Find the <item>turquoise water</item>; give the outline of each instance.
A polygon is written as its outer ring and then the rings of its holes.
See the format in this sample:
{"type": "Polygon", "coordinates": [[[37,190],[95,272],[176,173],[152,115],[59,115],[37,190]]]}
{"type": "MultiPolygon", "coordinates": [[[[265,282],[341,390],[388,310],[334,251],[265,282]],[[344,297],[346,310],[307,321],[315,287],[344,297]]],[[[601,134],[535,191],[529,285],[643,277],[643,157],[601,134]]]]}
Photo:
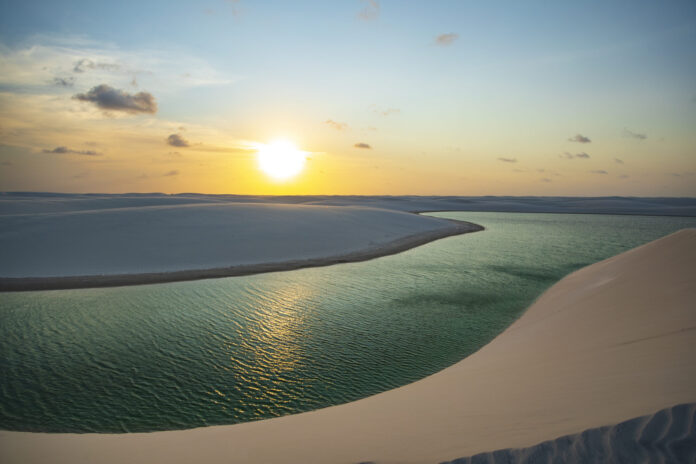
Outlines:
{"type": "Polygon", "coordinates": [[[409,383],[449,366],[480,348],[513,322],[542,291],[573,270],[686,227],[696,227],[696,218],[463,212],[433,214],[484,224],[486,231],[443,239],[399,254],[366,262],[243,277],[132,287],[0,294],[0,429],[63,432],[116,432],[161,430],[240,422],[294,413],[346,402],[409,383]]]}

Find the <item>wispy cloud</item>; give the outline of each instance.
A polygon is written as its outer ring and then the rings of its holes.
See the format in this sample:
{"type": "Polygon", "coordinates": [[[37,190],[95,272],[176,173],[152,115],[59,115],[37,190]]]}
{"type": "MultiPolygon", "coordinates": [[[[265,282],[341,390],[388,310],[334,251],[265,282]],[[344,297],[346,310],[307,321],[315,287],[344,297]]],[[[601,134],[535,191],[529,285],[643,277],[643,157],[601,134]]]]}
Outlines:
{"type": "Polygon", "coordinates": [[[132,114],[143,113],[153,114],[157,112],[157,105],[154,96],[147,92],[140,92],[136,94],[130,94],[122,90],[116,89],[105,84],[102,84],[91,89],[86,93],[76,94],[73,98],[82,101],[94,103],[103,110],[120,111],[132,114]]]}
{"type": "Polygon", "coordinates": [[[242,12],[238,7],[240,0],[225,0],[228,5],[230,5],[232,15],[236,17],[242,14],[242,12]]]}
{"type": "Polygon", "coordinates": [[[379,1],[375,0],[362,0],[362,3],[366,5],[357,15],[359,19],[366,21],[373,20],[378,18],[380,13],[380,6],[379,1]]]}
{"type": "Polygon", "coordinates": [[[113,63],[95,62],[87,58],[84,58],[79,60],[74,64],[73,68],[73,72],[78,73],[83,73],[89,70],[93,70],[98,69],[108,71],[118,71],[121,67],[120,65],[113,63]]]}
{"type": "Polygon", "coordinates": [[[98,152],[91,150],[79,150],[71,149],[67,147],[63,146],[59,146],[52,149],[46,149],[42,150],[43,153],[58,154],[75,154],[89,156],[101,156],[102,154],[98,152]]]}
{"type": "Polygon", "coordinates": [[[589,173],[605,175],[609,173],[605,170],[593,170],[589,173]]]}
{"type": "Polygon", "coordinates": [[[54,77],[52,81],[54,85],[61,87],[73,87],[75,81],[74,77],[70,76],[65,78],[59,77],[54,77]]]}
{"type": "Polygon", "coordinates": [[[323,122],[327,125],[332,128],[336,130],[342,131],[348,128],[348,124],[347,123],[337,122],[330,119],[323,122]]]}
{"type": "Polygon", "coordinates": [[[543,182],[548,183],[552,182],[552,179],[548,178],[541,178],[540,181],[543,182]]]}
{"type": "Polygon", "coordinates": [[[582,152],[574,154],[566,151],[562,157],[564,157],[567,159],[572,159],[576,158],[583,159],[589,159],[590,155],[585,152],[582,152]]]}
{"type": "Polygon", "coordinates": [[[372,148],[371,145],[361,142],[360,143],[356,143],[354,146],[355,148],[366,149],[370,149],[372,148]]]}
{"type": "Polygon", "coordinates": [[[168,136],[166,140],[167,144],[176,147],[188,147],[190,146],[189,142],[180,135],[178,134],[172,134],[168,136]]]}
{"type": "Polygon", "coordinates": [[[435,44],[441,46],[448,46],[455,42],[459,37],[459,35],[455,33],[447,33],[439,35],[435,38],[435,44]]]}
{"type": "Polygon", "coordinates": [[[618,158],[614,158],[614,161],[618,164],[622,164],[623,166],[624,162],[623,160],[618,158]]]}
{"type": "Polygon", "coordinates": [[[626,128],[624,128],[623,132],[623,136],[627,138],[631,138],[639,140],[643,140],[647,139],[647,135],[644,133],[640,133],[634,132],[626,128]]]}
{"type": "Polygon", "coordinates": [[[576,134],[575,136],[568,139],[568,141],[580,143],[588,143],[592,142],[590,138],[581,134],[576,134]]]}
{"type": "Polygon", "coordinates": [[[496,158],[500,161],[508,163],[516,163],[517,161],[517,159],[516,158],[512,158],[498,157],[500,158],[496,158]]]}
{"type": "Polygon", "coordinates": [[[41,37],[15,47],[0,46],[0,61],[2,65],[0,84],[8,85],[26,92],[45,94],[48,86],[62,85],[53,78],[65,79],[66,83],[71,81],[83,89],[88,89],[105,82],[117,87],[126,88],[136,75],[139,83],[148,87],[155,86],[159,92],[179,91],[193,87],[229,84],[241,77],[223,74],[199,57],[165,49],[140,49],[136,52],[118,49],[111,44],[74,38],[41,37]]]}
{"type": "Polygon", "coordinates": [[[178,170],[172,170],[162,175],[165,177],[167,177],[176,176],[180,174],[180,171],[178,170]]]}
{"type": "Polygon", "coordinates": [[[378,106],[374,104],[369,106],[370,110],[376,114],[383,116],[389,116],[393,114],[397,114],[401,112],[401,110],[397,108],[390,107],[386,108],[378,107],[378,106]]]}
{"type": "Polygon", "coordinates": [[[629,175],[624,174],[617,176],[621,179],[626,179],[630,177],[629,175]]]}

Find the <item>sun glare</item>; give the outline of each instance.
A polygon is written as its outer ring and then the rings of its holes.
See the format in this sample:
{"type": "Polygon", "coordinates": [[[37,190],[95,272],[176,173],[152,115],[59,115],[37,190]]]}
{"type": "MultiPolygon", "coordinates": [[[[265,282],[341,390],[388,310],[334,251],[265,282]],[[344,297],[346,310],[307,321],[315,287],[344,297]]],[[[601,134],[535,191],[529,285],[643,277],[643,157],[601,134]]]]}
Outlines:
{"type": "Polygon", "coordinates": [[[303,169],[305,162],[305,152],[300,151],[292,142],[285,140],[277,140],[265,145],[261,145],[258,149],[257,156],[259,167],[262,171],[274,179],[281,180],[287,179],[296,175],[303,169]]]}

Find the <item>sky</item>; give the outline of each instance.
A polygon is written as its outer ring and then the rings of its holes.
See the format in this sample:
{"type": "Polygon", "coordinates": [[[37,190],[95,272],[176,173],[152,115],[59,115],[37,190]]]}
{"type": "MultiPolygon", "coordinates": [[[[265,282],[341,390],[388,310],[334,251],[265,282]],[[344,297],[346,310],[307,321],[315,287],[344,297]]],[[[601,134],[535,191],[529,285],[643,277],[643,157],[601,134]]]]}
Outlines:
{"type": "Polygon", "coordinates": [[[121,2],[0,0],[0,191],[217,193],[248,194],[696,196],[696,1],[675,1],[392,1],[386,0],[296,1],[230,0],[121,2]],[[279,180],[260,169],[258,150],[279,139],[295,145],[306,162],[298,174],[279,180]]]}

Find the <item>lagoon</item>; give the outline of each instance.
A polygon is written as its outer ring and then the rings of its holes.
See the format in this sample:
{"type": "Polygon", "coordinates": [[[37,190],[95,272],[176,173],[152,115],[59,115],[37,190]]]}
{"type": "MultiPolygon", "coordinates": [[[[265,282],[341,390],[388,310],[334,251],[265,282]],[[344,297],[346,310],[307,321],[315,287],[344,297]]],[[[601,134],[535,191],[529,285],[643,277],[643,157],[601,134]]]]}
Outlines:
{"type": "Polygon", "coordinates": [[[402,253],[365,262],[242,277],[131,287],[0,294],[0,427],[4,429],[59,432],[115,432],[165,430],[241,422],[310,410],[351,401],[412,382],[445,368],[477,350],[512,323],[545,289],[572,271],[688,226],[696,228],[696,218],[563,214],[486,213],[457,212],[432,214],[484,225],[487,231],[447,238],[402,253]]]}

